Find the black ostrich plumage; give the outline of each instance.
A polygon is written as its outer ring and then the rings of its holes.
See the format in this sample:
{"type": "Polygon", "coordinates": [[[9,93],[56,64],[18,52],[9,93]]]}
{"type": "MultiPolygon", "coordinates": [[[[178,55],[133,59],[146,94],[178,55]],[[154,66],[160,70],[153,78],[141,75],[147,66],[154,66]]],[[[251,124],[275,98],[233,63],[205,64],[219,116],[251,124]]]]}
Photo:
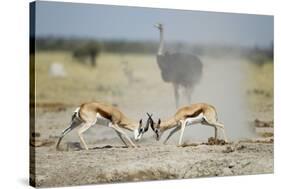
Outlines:
{"type": "Polygon", "coordinates": [[[161,75],[163,79],[165,82],[169,82],[176,83],[183,86],[193,86],[197,84],[200,80],[202,75],[202,67],[203,67],[202,63],[198,57],[194,55],[190,54],[180,53],[171,53],[167,52],[162,55],[157,55],[157,62],[161,71],[161,75]]]}

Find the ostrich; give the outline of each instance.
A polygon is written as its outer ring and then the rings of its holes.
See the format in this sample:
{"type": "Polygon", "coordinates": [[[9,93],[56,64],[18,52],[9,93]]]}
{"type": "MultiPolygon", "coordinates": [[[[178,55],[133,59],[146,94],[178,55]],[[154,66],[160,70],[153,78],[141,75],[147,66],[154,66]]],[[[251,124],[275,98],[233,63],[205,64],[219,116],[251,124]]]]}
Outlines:
{"type": "Polygon", "coordinates": [[[189,105],[191,101],[191,94],[193,91],[194,86],[198,83],[202,75],[202,63],[198,57],[192,54],[174,53],[164,52],[164,37],[163,35],[164,29],[162,24],[156,24],[155,27],[159,29],[160,33],[160,42],[158,51],[157,56],[157,62],[159,67],[161,71],[161,75],[164,82],[171,82],[173,86],[175,98],[176,108],[178,108],[179,104],[179,90],[182,86],[189,105]]]}

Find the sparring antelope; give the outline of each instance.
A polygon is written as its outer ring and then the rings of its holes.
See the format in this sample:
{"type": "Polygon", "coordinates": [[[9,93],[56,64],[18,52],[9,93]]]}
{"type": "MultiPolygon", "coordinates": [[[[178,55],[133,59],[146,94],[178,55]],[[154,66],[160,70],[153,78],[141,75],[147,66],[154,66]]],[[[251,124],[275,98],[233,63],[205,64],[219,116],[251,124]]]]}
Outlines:
{"type": "Polygon", "coordinates": [[[180,147],[182,144],[183,134],[186,126],[199,123],[209,126],[214,127],[215,131],[215,139],[217,139],[217,134],[218,128],[222,129],[224,139],[227,143],[227,140],[224,129],[224,125],[218,121],[217,113],[215,107],[211,105],[204,103],[196,103],[198,104],[193,104],[189,106],[181,107],[183,108],[178,109],[174,116],[173,116],[165,121],[161,121],[161,119],[159,119],[157,123],[153,122],[152,116],[147,113],[148,117],[148,121],[151,127],[155,134],[156,141],[160,140],[161,137],[164,132],[169,129],[174,128],[169,134],[166,139],[165,138],[164,144],[166,144],[170,137],[175,133],[180,130],[181,130],[180,136],[178,144],[180,147]]]}
{"type": "Polygon", "coordinates": [[[133,147],[137,147],[134,143],[126,133],[123,129],[126,129],[134,133],[134,138],[137,142],[142,136],[144,132],[148,131],[149,126],[148,122],[145,127],[142,124],[142,119],[140,119],[139,123],[132,121],[123,114],[120,110],[113,106],[102,103],[96,102],[92,102],[90,103],[85,103],[81,105],[74,112],[72,116],[71,121],[68,128],[65,129],[61,134],[56,145],[56,149],[59,150],[59,146],[62,139],[65,135],[75,128],[79,127],[78,130],[78,134],[80,141],[83,145],[86,150],[88,150],[88,147],[82,135],[83,133],[96,123],[98,118],[105,119],[109,121],[108,126],[114,129],[119,137],[126,146],[128,145],[123,138],[123,135],[133,147]]]}

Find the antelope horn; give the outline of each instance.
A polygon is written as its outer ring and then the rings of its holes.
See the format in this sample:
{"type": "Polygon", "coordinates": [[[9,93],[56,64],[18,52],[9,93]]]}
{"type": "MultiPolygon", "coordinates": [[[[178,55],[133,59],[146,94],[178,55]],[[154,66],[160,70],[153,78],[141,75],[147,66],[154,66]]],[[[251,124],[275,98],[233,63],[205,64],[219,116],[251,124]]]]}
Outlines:
{"type": "Polygon", "coordinates": [[[147,113],[147,114],[149,117],[149,118],[146,122],[146,126],[144,128],[144,132],[148,132],[147,131],[149,128],[149,122],[150,122],[152,118],[151,119],[152,115],[152,114],[147,113]]]}
{"type": "Polygon", "coordinates": [[[149,119],[152,119],[152,115],[154,114],[145,113],[148,115],[149,119]]]}
{"type": "MultiPolygon", "coordinates": [[[[155,130],[154,126],[154,122],[152,118],[152,115],[154,114],[145,113],[148,115],[150,123],[150,125],[153,131],[155,130]]],[[[147,127],[148,125],[149,121],[148,123],[147,121],[147,127]]]]}

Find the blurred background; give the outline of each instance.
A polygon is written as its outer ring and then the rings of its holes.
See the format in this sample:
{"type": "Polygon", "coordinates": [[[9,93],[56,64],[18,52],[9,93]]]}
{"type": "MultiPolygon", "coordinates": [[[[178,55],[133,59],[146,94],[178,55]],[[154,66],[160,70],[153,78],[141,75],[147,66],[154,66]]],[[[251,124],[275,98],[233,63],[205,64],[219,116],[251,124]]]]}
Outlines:
{"type": "MultiPolygon", "coordinates": [[[[57,133],[67,126],[72,112],[81,103],[95,100],[115,105],[128,116],[136,121],[141,118],[146,120],[145,112],[151,112],[156,121],[159,117],[165,120],[176,112],[173,84],[163,80],[156,58],[159,45],[159,31],[153,24],[161,23],[164,27],[164,51],[171,53],[188,53],[197,56],[203,64],[200,81],[194,85],[194,89],[191,95],[191,103],[206,102],[215,106],[219,115],[219,120],[225,124],[227,136],[232,139],[238,139],[255,136],[257,132],[256,126],[261,124],[267,127],[273,128],[273,51],[274,47],[273,24],[273,16],[192,11],[98,5],[52,2],[40,2],[36,3],[35,22],[35,30],[36,48],[35,54],[36,108],[36,125],[40,130],[47,129],[52,133],[57,133]]],[[[192,126],[185,131],[188,140],[193,139],[205,139],[213,134],[213,128],[192,126]]],[[[107,129],[100,131],[95,130],[88,132],[92,136],[101,137],[100,132],[104,132],[104,136],[109,139],[115,137],[115,133],[107,129]]],[[[181,89],[180,94],[180,106],[189,105],[181,89]]],[[[273,135],[272,129],[262,133],[269,136],[273,135]]],[[[192,73],[192,70],[186,70],[187,75],[192,73]]]]}

